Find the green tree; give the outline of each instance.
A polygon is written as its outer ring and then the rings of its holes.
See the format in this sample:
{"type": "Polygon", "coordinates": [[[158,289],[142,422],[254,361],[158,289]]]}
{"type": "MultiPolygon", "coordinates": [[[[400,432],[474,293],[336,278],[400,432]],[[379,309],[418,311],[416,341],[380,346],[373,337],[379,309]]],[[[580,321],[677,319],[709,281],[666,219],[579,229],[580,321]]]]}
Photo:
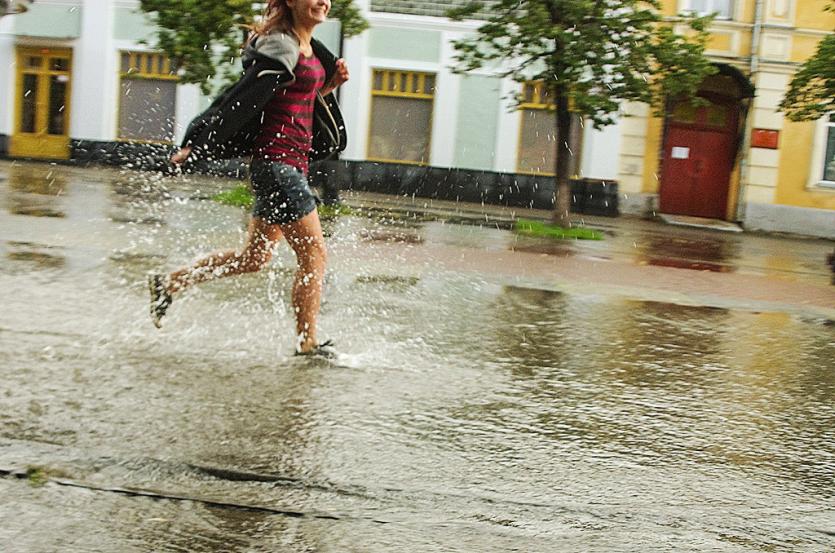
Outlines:
{"type": "MultiPolygon", "coordinates": [[[[240,52],[245,30],[261,12],[262,4],[255,4],[250,0],[140,0],[141,10],[149,14],[157,29],[157,47],[164,52],[180,70],[180,81],[186,83],[198,83],[205,94],[211,93],[210,81],[216,74],[230,78],[237,70],[236,62],[240,52]]],[[[351,0],[334,0],[330,16],[340,20],[344,36],[354,36],[367,28],[368,24],[351,0]]]]}
{"type": "Polygon", "coordinates": [[[570,228],[570,150],[568,140],[573,113],[591,121],[597,129],[612,124],[622,101],[637,101],[652,105],[658,114],[663,113],[668,98],[695,97],[699,84],[716,69],[703,54],[708,35],[706,29],[712,18],[680,16],[673,21],[665,21],[658,0],[476,0],[447,13],[453,19],[458,20],[474,15],[485,20],[473,36],[455,42],[457,71],[465,72],[487,66],[494,68],[498,75],[511,78],[520,83],[535,81],[542,83],[554,107],[557,133],[556,148],[556,198],[553,223],[570,228]],[[673,24],[685,25],[688,32],[680,34],[673,31],[673,24]]]}
{"type": "Polygon", "coordinates": [[[11,15],[25,13],[28,9],[29,0],[0,0],[0,18],[7,15],[11,15]]]}
{"type": "MultiPolygon", "coordinates": [[[[816,53],[803,64],[793,78],[786,94],[779,107],[789,119],[796,121],[813,120],[818,119],[831,112],[835,111],[835,34],[829,34],[819,44],[816,53]]],[[[825,10],[835,12],[835,1],[826,6],[825,10]]]]}

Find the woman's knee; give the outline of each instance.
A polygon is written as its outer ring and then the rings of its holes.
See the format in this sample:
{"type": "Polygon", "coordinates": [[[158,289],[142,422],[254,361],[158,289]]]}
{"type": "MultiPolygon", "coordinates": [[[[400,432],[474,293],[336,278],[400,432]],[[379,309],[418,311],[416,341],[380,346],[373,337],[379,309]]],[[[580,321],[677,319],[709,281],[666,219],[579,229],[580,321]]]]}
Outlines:
{"type": "Polygon", "coordinates": [[[312,237],[300,237],[293,246],[298,262],[301,267],[318,268],[322,268],[326,265],[328,252],[325,244],[323,240],[312,237]]]}

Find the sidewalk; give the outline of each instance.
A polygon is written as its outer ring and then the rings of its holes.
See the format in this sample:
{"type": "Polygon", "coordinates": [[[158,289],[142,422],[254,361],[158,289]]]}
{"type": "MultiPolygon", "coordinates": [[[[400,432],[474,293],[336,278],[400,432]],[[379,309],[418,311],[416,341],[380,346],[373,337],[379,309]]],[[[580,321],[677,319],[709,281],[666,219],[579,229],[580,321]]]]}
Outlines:
{"type": "MultiPolygon", "coordinates": [[[[446,244],[433,244],[431,251],[414,247],[401,254],[414,262],[438,262],[445,268],[549,280],[556,289],[569,293],[614,295],[625,298],[758,311],[782,312],[835,320],[835,291],[825,257],[834,248],[831,241],[754,233],[733,233],[668,225],[662,222],[623,216],[615,218],[575,215],[575,223],[602,230],[605,237],[603,241],[554,241],[520,238],[508,249],[482,249],[446,244]]],[[[515,218],[549,219],[549,211],[511,208],[348,191],[344,195],[344,202],[355,209],[389,211],[404,217],[508,229],[515,218]]]]}

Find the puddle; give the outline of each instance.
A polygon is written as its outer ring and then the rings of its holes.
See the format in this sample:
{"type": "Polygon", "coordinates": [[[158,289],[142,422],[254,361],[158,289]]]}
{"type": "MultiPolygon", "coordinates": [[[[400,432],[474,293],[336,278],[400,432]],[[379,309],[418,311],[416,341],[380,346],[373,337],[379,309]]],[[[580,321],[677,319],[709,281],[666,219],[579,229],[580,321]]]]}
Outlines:
{"type": "Polygon", "coordinates": [[[6,243],[6,258],[10,261],[15,263],[16,268],[16,272],[28,270],[47,270],[63,268],[66,264],[66,259],[59,248],[25,242],[18,242],[10,241],[6,243]]]}
{"type": "Polygon", "coordinates": [[[712,235],[703,239],[694,239],[677,236],[668,236],[646,235],[643,240],[637,243],[637,259],[640,264],[686,269],[700,271],[723,272],[736,272],[738,268],[732,260],[739,255],[738,237],[716,236],[712,235]]]}
{"type": "Polygon", "coordinates": [[[63,169],[53,166],[45,166],[16,164],[9,167],[6,182],[11,191],[23,194],[32,194],[44,196],[59,196],[67,192],[68,181],[63,169]]]}
{"type": "Polygon", "coordinates": [[[372,285],[402,289],[413,287],[417,285],[420,281],[420,277],[412,276],[384,275],[360,275],[355,278],[355,283],[363,285],[372,285]]]}
{"type": "Polygon", "coordinates": [[[134,217],[127,215],[117,215],[115,214],[110,216],[110,220],[115,223],[126,224],[146,225],[151,226],[157,226],[165,224],[164,220],[158,217],[134,217]]]}
{"type": "Polygon", "coordinates": [[[723,272],[735,272],[735,268],[727,265],[676,258],[665,258],[645,256],[641,261],[644,264],[656,266],[686,269],[700,271],[723,272]]]}
{"type": "Polygon", "coordinates": [[[510,247],[511,251],[531,253],[560,257],[566,257],[576,255],[576,250],[569,244],[565,241],[547,240],[517,239],[510,247]]]}
{"type": "Polygon", "coordinates": [[[45,218],[66,218],[66,212],[48,207],[43,207],[31,204],[30,202],[18,200],[11,200],[10,202],[9,210],[12,214],[32,217],[45,218]]]}
{"type": "Polygon", "coordinates": [[[387,229],[365,229],[360,232],[360,236],[364,239],[369,241],[384,242],[390,242],[410,244],[423,244],[425,240],[423,237],[416,233],[387,229]]]}
{"type": "MultiPolygon", "coordinates": [[[[55,221],[26,221],[33,238],[1,242],[0,284],[5,292],[0,318],[0,468],[37,466],[81,484],[34,486],[7,473],[0,480],[0,541],[28,551],[83,550],[164,550],[206,553],[221,550],[411,552],[645,550],[685,550],[831,550],[834,445],[835,327],[824,317],[634,301],[579,286],[564,294],[548,263],[520,271],[439,262],[440,255],[498,255],[507,263],[535,259],[507,252],[514,236],[498,229],[348,217],[336,221],[320,331],[340,352],[334,361],[293,357],[293,315],[288,298],[295,268],[293,255],[282,243],[266,272],[207,284],[176,298],[160,331],[149,322],[146,272],[179,267],[214,249],[239,247],[247,222],[239,211],[192,199],[209,189],[196,179],[182,190],[171,179],[168,197],[136,183],[135,193],[111,193],[110,182],[127,180],[122,172],[72,169],[66,175],[60,248],[49,240],[55,221]],[[109,212],[133,221],[164,219],[168,225],[116,223],[109,212]],[[48,286],[36,276],[51,270],[48,286]],[[100,202],[91,218],[90,198],[100,202]]],[[[629,244],[617,253],[629,269],[633,249],[646,259],[682,259],[722,267],[735,267],[738,246],[656,240],[642,250],[629,244]]],[[[554,244],[548,255],[609,256],[607,243],[589,246],[554,244]]],[[[0,211],[0,228],[20,232],[20,221],[0,211]]],[[[0,197],[35,196],[2,186],[0,197]]]]}

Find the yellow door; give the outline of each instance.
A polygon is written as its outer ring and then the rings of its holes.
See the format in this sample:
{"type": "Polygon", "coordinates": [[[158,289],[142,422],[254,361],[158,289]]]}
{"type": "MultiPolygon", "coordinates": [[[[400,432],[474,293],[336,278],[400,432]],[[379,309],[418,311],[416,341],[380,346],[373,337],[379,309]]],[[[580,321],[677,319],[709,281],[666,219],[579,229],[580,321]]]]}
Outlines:
{"type": "Polygon", "coordinates": [[[64,49],[42,48],[17,48],[17,79],[15,109],[15,128],[10,140],[9,151],[10,156],[56,159],[69,159],[69,110],[71,63],[71,51],[64,49]]]}

